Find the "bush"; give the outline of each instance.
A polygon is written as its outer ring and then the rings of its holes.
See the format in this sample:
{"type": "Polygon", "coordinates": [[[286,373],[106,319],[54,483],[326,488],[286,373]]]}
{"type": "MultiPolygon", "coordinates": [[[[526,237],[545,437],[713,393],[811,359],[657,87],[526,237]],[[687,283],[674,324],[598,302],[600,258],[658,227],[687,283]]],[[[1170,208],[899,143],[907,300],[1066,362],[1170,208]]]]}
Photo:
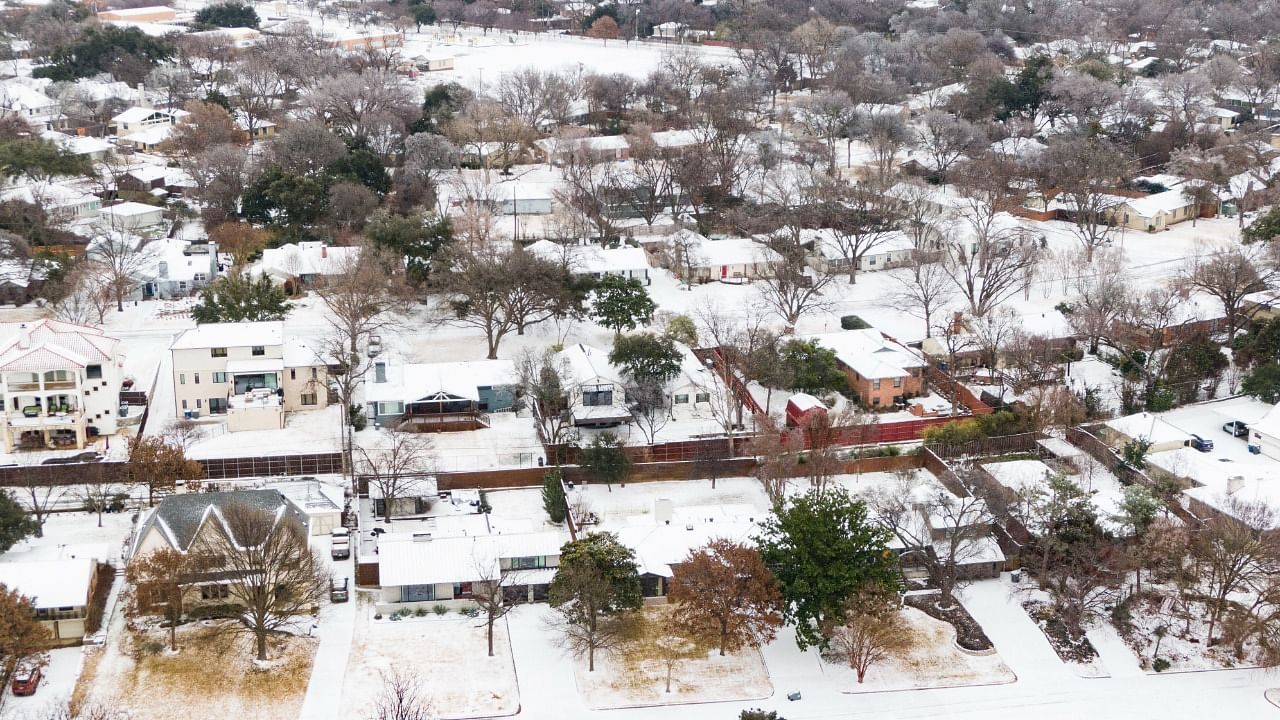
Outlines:
{"type": "Polygon", "coordinates": [[[1152,665],[1153,670],[1158,673],[1168,669],[1171,667],[1170,661],[1164,658],[1155,658],[1152,665]]]}
{"type": "Polygon", "coordinates": [[[844,330],[853,330],[866,329],[872,326],[856,315],[847,315],[841,317],[841,328],[844,330]]]}
{"type": "Polygon", "coordinates": [[[140,649],[142,654],[151,656],[158,655],[165,650],[167,646],[166,643],[158,640],[145,640],[140,645],[140,649]]]}
{"type": "Polygon", "coordinates": [[[425,617],[428,613],[426,609],[420,606],[414,609],[414,613],[413,613],[415,617],[425,617]]]}
{"type": "Polygon", "coordinates": [[[226,603],[219,604],[209,604],[197,606],[187,611],[186,615],[189,620],[220,619],[225,619],[238,617],[242,609],[237,605],[226,603]]]}
{"type": "Polygon", "coordinates": [[[353,403],[348,410],[348,424],[357,432],[364,430],[367,426],[367,418],[362,408],[358,405],[353,403]]]}
{"type": "Polygon", "coordinates": [[[742,710],[738,720],[784,720],[786,719],[778,715],[776,711],[767,711],[760,709],[742,710]]]}
{"type": "MultiPolygon", "coordinates": [[[[448,607],[442,604],[437,604],[432,607],[432,611],[438,616],[444,616],[449,612],[448,607]]],[[[425,615],[425,611],[423,614],[425,615]]]]}
{"type": "Polygon", "coordinates": [[[480,609],[475,606],[467,606],[460,609],[459,613],[469,618],[474,618],[478,617],[480,613],[480,609]]]}

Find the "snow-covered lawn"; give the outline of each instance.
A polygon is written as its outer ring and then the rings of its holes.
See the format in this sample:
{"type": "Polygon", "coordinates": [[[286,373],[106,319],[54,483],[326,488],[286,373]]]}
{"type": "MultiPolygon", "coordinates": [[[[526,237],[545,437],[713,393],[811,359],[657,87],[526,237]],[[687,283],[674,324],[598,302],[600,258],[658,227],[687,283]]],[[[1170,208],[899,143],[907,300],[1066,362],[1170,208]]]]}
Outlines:
{"type": "MultiPolygon", "coordinates": [[[[1176,590],[1168,587],[1154,586],[1149,589],[1144,585],[1144,594],[1128,602],[1131,618],[1129,628],[1118,628],[1125,640],[1138,656],[1143,669],[1152,674],[1156,672],[1153,666],[1157,657],[1169,663],[1161,672],[1212,670],[1241,667],[1256,667],[1255,657],[1258,652],[1257,643],[1251,640],[1243,645],[1243,657],[1237,657],[1230,643],[1221,642],[1206,648],[1208,610],[1204,603],[1192,601],[1189,609],[1176,599],[1176,590]]],[[[1222,636],[1220,625],[1215,631],[1215,635],[1222,636]]]]}
{"type": "Polygon", "coordinates": [[[519,692],[506,622],[500,620],[495,628],[494,657],[488,657],[485,630],[479,619],[467,618],[454,611],[440,618],[433,614],[396,621],[373,619],[374,606],[362,604],[357,613],[355,634],[343,684],[341,718],[370,717],[370,707],[382,690],[382,674],[397,671],[420,682],[421,690],[441,718],[496,717],[516,714],[520,707],[519,692]]]}
{"type": "Polygon", "coordinates": [[[670,693],[666,691],[667,668],[659,644],[669,606],[652,606],[644,608],[634,637],[616,649],[596,655],[595,671],[589,671],[586,656],[572,658],[574,675],[580,696],[589,708],[596,709],[761,699],[771,696],[773,689],[760,652],[752,648],[720,657],[716,649],[691,649],[687,658],[678,660],[672,669],[670,693]]]}
{"type": "Polygon", "coordinates": [[[268,640],[271,661],[261,668],[253,661],[253,636],[240,632],[228,632],[228,621],[190,623],[178,629],[179,652],[171,655],[167,650],[167,631],[148,622],[148,628],[131,631],[125,628],[124,613],[116,614],[105,647],[87,650],[85,667],[72,700],[73,709],[110,708],[135,718],[163,718],[201,715],[250,720],[280,720],[297,717],[310,674],[316,640],[307,637],[277,636],[268,640]]]}
{"type": "Polygon", "coordinates": [[[227,432],[224,424],[212,425],[206,432],[205,439],[192,446],[188,451],[188,457],[199,459],[231,457],[267,456],[309,453],[338,452],[341,447],[339,419],[340,406],[333,405],[321,410],[291,413],[286,417],[286,427],[278,430],[259,430],[236,432],[227,432]]]}
{"type": "Polygon", "coordinates": [[[47,663],[43,668],[41,680],[34,695],[23,697],[13,696],[6,687],[0,689],[6,696],[0,708],[0,720],[22,720],[55,717],[55,711],[64,707],[71,697],[84,662],[84,649],[79,647],[52,649],[48,654],[47,663]]]}
{"type": "Polygon", "coordinates": [[[905,633],[910,637],[910,645],[884,661],[870,666],[863,684],[857,683],[855,672],[846,665],[824,661],[822,669],[824,676],[841,685],[841,691],[849,693],[861,693],[899,690],[999,684],[1014,682],[1016,677],[1003,662],[998,654],[978,655],[961,651],[955,644],[955,630],[950,624],[937,620],[914,608],[906,607],[901,610],[905,633]]]}

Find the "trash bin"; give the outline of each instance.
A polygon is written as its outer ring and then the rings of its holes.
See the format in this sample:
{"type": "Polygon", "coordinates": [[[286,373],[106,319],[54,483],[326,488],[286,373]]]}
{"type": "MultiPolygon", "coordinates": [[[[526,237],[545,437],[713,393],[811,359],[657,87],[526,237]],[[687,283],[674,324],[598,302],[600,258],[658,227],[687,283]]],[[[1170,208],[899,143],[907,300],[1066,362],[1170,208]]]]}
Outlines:
{"type": "Polygon", "coordinates": [[[1011,573],[1011,581],[1016,584],[1021,582],[1021,570],[1016,570],[1011,573]]]}
{"type": "Polygon", "coordinates": [[[801,693],[798,691],[794,691],[787,694],[787,699],[790,701],[797,701],[801,699],[801,693]]]}

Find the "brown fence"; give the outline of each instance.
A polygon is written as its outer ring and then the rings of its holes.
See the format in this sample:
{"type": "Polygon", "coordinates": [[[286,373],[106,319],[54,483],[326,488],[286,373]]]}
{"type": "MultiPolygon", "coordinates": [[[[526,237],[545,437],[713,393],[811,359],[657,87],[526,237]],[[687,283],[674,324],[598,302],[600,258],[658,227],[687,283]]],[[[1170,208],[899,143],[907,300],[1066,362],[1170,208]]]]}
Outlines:
{"type": "Polygon", "coordinates": [[[342,453],[326,453],[232,458],[218,458],[199,460],[200,464],[204,467],[206,479],[229,479],[233,478],[333,474],[343,473],[342,453]]]}
{"type": "Polygon", "coordinates": [[[927,381],[935,386],[946,395],[954,397],[974,414],[989,414],[993,412],[992,408],[966,387],[944,372],[936,367],[930,365],[925,367],[925,374],[927,381]]]}
{"type": "MultiPolygon", "coordinates": [[[[1154,491],[1158,484],[1149,474],[1126,464],[1116,452],[1100,438],[1082,427],[1069,427],[1066,432],[1066,439],[1073,445],[1079,448],[1112,471],[1124,485],[1138,484],[1154,491]]],[[[1168,512],[1192,527],[1198,527],[1201,522],[1200,517],[1180,505],[1176,497],[1163,502],[1168,512]]],[[[1181,480],[1195,482],[1193,478],[1179,478],[1181,480]]]]}
{"type": "Polygon", "coordinates": [[[1038,452],[1039,448],[1038,442],[1043,436],[1035,431],[1016,434],[981,438],[963,443],[931,444],[927,446],[941,458],[978,457],[991,457],[1015,453],[1038,452]]]}
{"type": "Polygon", "coordinates": [[[0,487],[21,487],[30,484],[42,486],[58,486],[107,483],[114,484],[126,482],[126,462],[95,462],[53,465],[41,465],[0,468],[0,487]]]}

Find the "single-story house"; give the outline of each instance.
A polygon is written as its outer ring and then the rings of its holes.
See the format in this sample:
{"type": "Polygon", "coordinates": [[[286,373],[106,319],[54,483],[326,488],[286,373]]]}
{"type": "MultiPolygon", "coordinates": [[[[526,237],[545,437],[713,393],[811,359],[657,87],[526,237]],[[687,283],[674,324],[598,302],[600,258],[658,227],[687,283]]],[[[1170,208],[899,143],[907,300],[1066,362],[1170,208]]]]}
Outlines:
{"type": "Polygon", "coordinates": [[[1125,198],[1118,202],[1110,211],[1113,221],[1129,229],[1153,231],[1162,230],[1170,226],[1199,216],[1201,211],[1199,204],[1180,189],[1176,188],[1138,198],[1125,198]]]}
{"type": "Polygon", "coordinates": [[[536,141],[534,145],[543,155],[544,161],[550,164],[562,164],[569,160],[575,153],[583,153],[590,163],[599,163],[625,160],[630,157],[630,145],[626,137],[621,135],[599,136],[576,138],[548,138],[536,141]]]}
{"type": "Polygon", "coordinates": [[[43,139],[54,143],[60,147],[63,151],[86,157],[91,161],[96,162],[101,161],[115,149],[112,144],[101,138],[86,136],[70,135],[55,131],[46,131],[40,134],[43,139]]]}
{"type": "Polygon", "coordinates": [[[544,239],[531,244],[524,249],[541,258],[555,262],[566,262],[573,275],[588,276],[598,279],[608,275],[638,280],[645,285],[650,285],[648,254],[641,248],[626,246],[606,249],[596,245],[563,245],[544,239]]]}
{"type": "Polygon", "coordinates": [[[385,534],[376,543],[381,593],[378,611],[420,607],[427,608],[437,604],[455,607],[469,605],[478,584],[496,581],[503,585],[504,600],[511,603],[544,601],[559,563],[560,549],[568,539],[565,533],[556,531],[438,537],[432,532],[385,534]]]}
{"type": "Polygon", "coordinates": [[[48,213],[68,222],[98,217],[101,206],[100,198],[73,185],[40,182],[31,183],[0,192],[0,201],[18,201],[40,206],[48,213]]]}
{"type": "Polygon", "coordinates": [[[548,215],[552,213],[554,203],[553,192],[543,184],[512,182],[491,186],[488,196],[492,198],[493,212],[502,216],[519,215],[548,215]]]}
{"type": "Polygon", "coordinates": [[[1155,453],[1184,447],[1191,438],[1190,434],[1175,427],[1153,413],[1142,412],[1105,421],[1100,431],[1103,438],[1107,443],[1117,450],[1123,447],[1127,442],[1144,439],[1151,443],[1148,452],[1155,453]]]}
{"type": "Polygon", "coordinates": [[[164,207],[135,202],[125,202],[100,208],[99,221],[115,230],[140,231],[157,228],[163,224],[164,207]]]}
{"type": "Polygon", "coordinates": [[[91,558],[78,558],[38,561],[0,562],[0,584],[29,599],[34,607],[36,619],[49,630],[54,646],[79,644],[87,633],[87,624],[97,576],[97,563],[91,558]]]}
{"type": "Polygon", "coordinates": [[[565,364],[568,389],[568,403],[575,425],[590,427],[610,427],[629,422],[632,416],[627,404],[622,371],[610,363],[607,352],[588,345],[577,343],[567,347],[557,354],[557,359],[565,364]]]}
{"type": "Polygon", "coordinates": [[[98,12],[96,17],[100,20],[112,22],[157,23],[176,21],[177,13],[172,7],[162,6],[147,6],[131,8],[110,10],[98,12]]]}
{"type": "Polygon", "coordinates": [[[445,363],[423,363],[396,365],[380,361],[375,363],[372,381],[365,383],[366,414],[375,425],[422,432],[471,430],[489,427],[488,413],[512,410],[515,399],[515,390],[518,380],[514,365],[510,360],[482,360],[445,363]]]}
{"type": "MultiPolygon", "coordinates": [[[[861,256],[857,268],[859,272],[889,269],[897,267],[910,261],[916,248],[913,239],[904,233],[895,230],[873,239],[874,245],[861,256]]],[[[810,259],[813,265],[825,272],[848,272],[849,263],[841,244],[831,229],[805,230],[802,235],[803,242],[813,242],[814,252],[810,259]]],[[[845,248],[852,246],[852,240],[845,241],[845,248]]],[[[862,247],[866,246],[867,240],[862,240],[862,247]]]]}
{"type": "Polygon", "coordinates": [[[261,259],[249,267],[250,275],[267,275],[274,283],[287,286],[294,291],[313,284],[322,277],[342,273],[358,259],[360,251],[358,246],[329,247],[324,241],[305,241],[298,243],[289,243],[276,248],[263,250],[261,259]]]}
{"type": "Polygon", "coordinates": [[[835,352],[838,366],[846,376],[849,386],[865,404],[876,406],[884,406],[903,403],[907,398],[921,394],[925,388],[924,368],[927,362],[918,354],[874,328],[867,328],[814,335],[804,338],[835,352]]]}
{"type": "Polygon", "coordinates": [[[686,282],[739,281],[769,276],[772,272],[770,264],[780,259],[778,253],[765,245],[749,238],[732,238],[713,240],[685,228],[668,237],[665,246],[670,270],[678,277],[686,282]]]}

